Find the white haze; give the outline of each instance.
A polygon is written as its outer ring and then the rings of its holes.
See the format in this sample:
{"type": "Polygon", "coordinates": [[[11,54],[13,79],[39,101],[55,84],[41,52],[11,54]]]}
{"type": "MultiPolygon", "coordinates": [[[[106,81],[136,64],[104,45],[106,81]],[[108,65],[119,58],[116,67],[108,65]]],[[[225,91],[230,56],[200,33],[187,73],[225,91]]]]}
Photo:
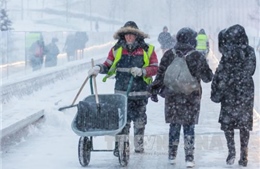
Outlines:
{"type": "MultiPolygon", "coordinates": [[[[245,27],[250,37],[250,42],[254,47],[259,35],[259,22],[250,21],[248,15],[254,13],[254,16],[259,17],[259,7],[254,0],[211,0],[207,1],[201,0],[141,0],[87,0],[83,1],[75,0],[8,0],[6,7],[13,24],[14,31],[45,31],[49,32],[62,31],[75,31],[79,30],[86,31],[90,34],[95,31],[94,24],[95,18],[92,22],[84,19],[76,19],[70,16],[67,22],[66,11],[66,2],[69,2],[69,12],[74,13],[82,13],[92,17],[99,18],[100,32],[110,33],[111,41],[114,32],[128,20],[136,21],[141,30],[146,30],[152,36],[148,41],[155,45],[158,58],[162,58],[156,38],[164,25],[169,26],[172,34],[182,27],[189,26],[197,30],[203,27],[216,43],[218,31],[238,22],[245,27]],[[50,14],[49,9],[61,11],[61,15],[50,14]],[[168,8],[170,2],[172,2],[171,15],[169,15],[168,8]]],[[[0,169],[81,169],[77,156],[78,137],[71,129],[71,123],[76,112],[75,108],[61,112],[57,109],[63,106],[70,105],[86,77],[89,66],[86,70],[77,74],[44,87],[31,95],[12,99],[8,104],[2,105],[1,120],[1,127],[11,124],[41,109],[45,109],[45,122],[38,127],[30,126],[28,136],[18,140],[13,146],[1,153],[0,169]]],[[[203,92],[200,117],[200,121],[196,128],[196,144],[195,155],[196,169],[210,169],[239,168],[237,163],[239,156],[239,143],[238,132],[236,132],[236,142],[237,156],[234,166],[228,167],[225,163],[227,151],[224,135],[218,123],[219,105],[210,101],[210,84],[203,83],[203,92]]],[[[163,168],[185,168],[182,134],[179,147],[176,166],[169,165],[167,159],[168,130],[170,125],[164,123],[164,100],[160,97],[158,104],[150,101],[147,107],[148,122],[145,135],[145,153],[141,155],[134,153],[132,143],[129,166],[124,168],[146,169],[163,168]]],[[[257,69],[254,76],[256,92],[255,99],[254,125],[249,144],[249,160],[247,169],[260,169],[260,139],[259,95],[260,82],[259,57],[257,53],[257,69]]],[[[110,152],[92,152],[89,168],[93,169],[100,168],[120,168],[118,161],[110,152]]],[[[96,149],[113,149],[113,137],[109,136],[94,137],[94,145],[96,149]]],[[[113,94],[114,79],[110,79],[105,83],[101,82],[103,75],[98,75],[97,80],[99,94],[113,94]]],[[[106,57],[108,50],[101,48],[91,52],[82,62],[90,62],[91,58],[98,59],[106,57]]],[[[87,83],[80,95],[77,102],[90,95],[89,83],[87,83]]],[[[216,68],[215,55],[218,55],[216,47],[210,54],[210,65],[212,69],[216,68]]],[[[42,75],[47,72],[45,68],[37,72],[32,75],[42,75]]],[[[19,78],[24,79],[31,76],[31,74],[22,74],[20,71],[19,78]]],[[[17,76],[12,76],[2,81],[12,81],[18,78],[17,76]]],[[[64,64],[52,69],[59,70],[64,64]]],[[[131,137],[133,130],[131,128],[131,137]]]]}

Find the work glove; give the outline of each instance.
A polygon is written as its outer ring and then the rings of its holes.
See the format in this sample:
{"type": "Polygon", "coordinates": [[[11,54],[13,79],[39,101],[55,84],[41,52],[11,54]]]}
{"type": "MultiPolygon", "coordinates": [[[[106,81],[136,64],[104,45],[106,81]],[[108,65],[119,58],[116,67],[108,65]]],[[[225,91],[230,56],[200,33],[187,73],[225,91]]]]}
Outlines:
{"type": "Polygon", "coordinates": [[[132,67],[130,71],[131,73],[134,77],[138,76],[142,76],[142,69],[137,67],[132,67]]]}
{"type": "Polygon", "coordinates": [[[150,97],[152,101],[157,102],[158,102],[158,98],[157,93],[158,95],[158,90],[157,90],[153,88],[155,86],[149,85],[147,88],[148,93],[150,93],[150,97]]]}
{"type": "Polygon", "coordinates": [[[97,76],[100,71],[100,66],[95,66],[88,71],[88,76],[93,76],[91,75],[97,76]]]}
{"type": "Polygon", "coordinates": [[[158,97],[156,93],[155,95],[151,95],[150,97],[153,102],[158,102],[158,97]]]}

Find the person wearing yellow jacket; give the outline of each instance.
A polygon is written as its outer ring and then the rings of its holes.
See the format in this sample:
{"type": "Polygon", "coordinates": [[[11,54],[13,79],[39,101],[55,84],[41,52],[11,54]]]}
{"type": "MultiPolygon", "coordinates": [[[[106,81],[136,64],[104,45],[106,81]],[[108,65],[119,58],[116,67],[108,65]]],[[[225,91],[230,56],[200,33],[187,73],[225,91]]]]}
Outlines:
{"type": "Polygon", "coordinates": [[[198,34],[196,38],[197,42],[196,50],[202,53],[205,57],[206,58],[209,52],[209,43],[208,38],[206,34],[204,29],[201,29],[198,34]]]}
{"type": "MultiPolygon", "coordinates": [[[[123,129],[118,133],[116,137],[115,148],[113,153],[117,158],[119,154],[118,144],[120,136],[126,136],[128,139],[130,131],[132,121],[133,122],[134,134],[134,143],[135,153],[144,153],[144,136],[145,128],[147,121],[146,107],[148,103],[148,99],[150,96],[147,90],[148,85],[152,83],[152,76],[156,75],[158,68],[158,62],[157,55],[154,49],[153,45],[146,43],[144,39],[149,38],[148,34],[140,30],[137,25],[134,21],[127,21],[119,30],[115,32],[114,37],[115,40],[118,40],[115,45],[111,48],[105,61],[101,64],[96,65],[87,72],[89,76],[101,74],[107,74],[103,79],[103,83],[111,76],[115,75],[115,81],[114,92],[117,93],[126,94],[128,99],[127,100],[127,123],[123,129]],[[131,79],[133,79],[131,87],[128,92],[128,86],[130,83],[131,79]]],[[[127,139],[127,143],[129,147],[129,143],[127,139]]]]}

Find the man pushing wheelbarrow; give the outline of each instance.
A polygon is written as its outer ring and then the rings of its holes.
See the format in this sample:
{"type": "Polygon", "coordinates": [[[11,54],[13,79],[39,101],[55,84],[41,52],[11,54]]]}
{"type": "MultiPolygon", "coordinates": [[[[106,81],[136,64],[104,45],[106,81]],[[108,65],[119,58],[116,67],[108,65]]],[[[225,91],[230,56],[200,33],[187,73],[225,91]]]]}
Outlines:
{"type": "Polygon", "coordinates": [[[133,120],[134,132],[134,143],[135,153],[144,153],[144,147],[143,142],[144,138],[145,126],[147,122],[146,107],[148,101],[149,95],[147,91],[147,87],[152,81],[152,77],[156,74],[158,67],[158,61],[157,56],[154,50],[154,46],[146,43],[144,39],[149,37],[148,35],[140,30],[134,21],[129,21],[114,34],[114,39],[118,40],[116,44],[112,47],[108,54],[107,58],[103,64],[96,65],[88,71],[88,76],[96,76],[100,73],[101,74],[107,74],[103,79],[103,83],[111,76],[115,75],[115,85],[114,89],[116,94],[123,94],[127,96],[127,123],[123,128],[116,136],[115,140],[116,140],[114,149],[113,153],[117,158],[120,154],[119,147],[119,142],[123,137],[129,147],[129,144],[128,138],[130,130],[131,123],[133,120]],[[131,85],[129,90],[129,84],[131,85]],[[133,81],[130,83],[131,79],[133,81]]]}

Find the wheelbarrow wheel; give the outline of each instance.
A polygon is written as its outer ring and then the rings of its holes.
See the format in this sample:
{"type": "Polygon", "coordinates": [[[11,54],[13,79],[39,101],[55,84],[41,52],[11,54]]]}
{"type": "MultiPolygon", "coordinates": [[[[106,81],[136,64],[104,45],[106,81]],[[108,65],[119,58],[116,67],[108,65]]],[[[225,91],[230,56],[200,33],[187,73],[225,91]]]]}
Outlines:
{"type": "Polygon", "coordinates": [[[88,137],[80,137],[78,147],[78,158],[81,165],[82,166],[84,167],[88,165],[90,161],[91,153],[91,142],[88,137]]]}
{"type": "Polygon", "coordinates": [[[122,167],[127,166],[129,161],[129,157],[130,151],[129,146],[129,142],[119,142],[119,155],[118,159],[119,157],[119,162],[122,167]]]}

